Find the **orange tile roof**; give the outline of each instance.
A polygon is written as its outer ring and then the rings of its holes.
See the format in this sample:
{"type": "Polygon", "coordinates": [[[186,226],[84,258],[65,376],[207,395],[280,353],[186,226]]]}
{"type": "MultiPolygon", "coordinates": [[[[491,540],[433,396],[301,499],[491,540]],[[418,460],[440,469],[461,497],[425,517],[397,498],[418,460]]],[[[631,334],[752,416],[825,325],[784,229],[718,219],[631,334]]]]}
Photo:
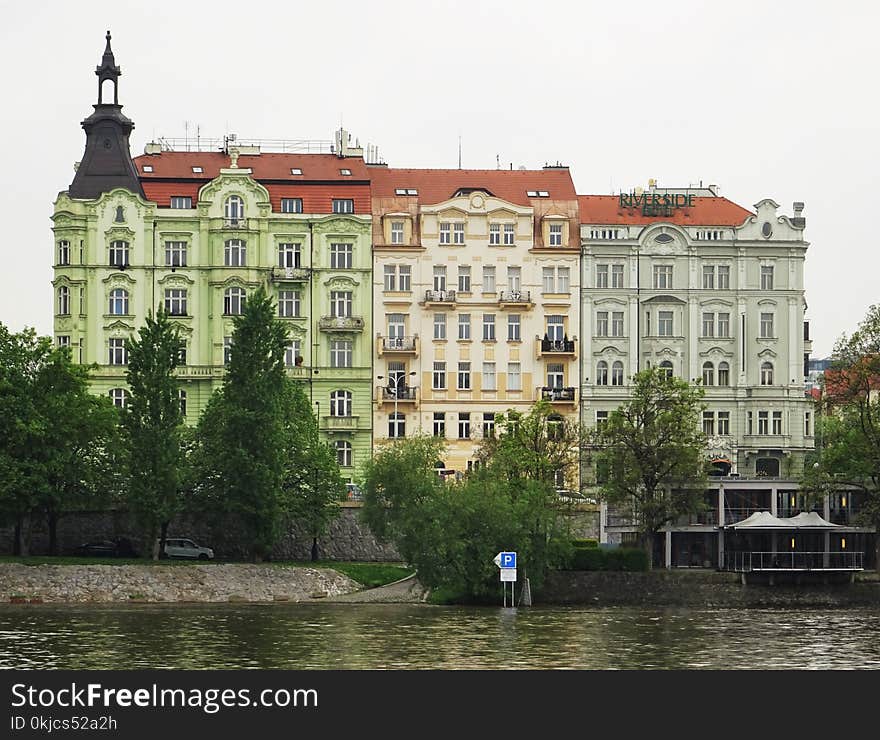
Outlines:
{"type": "Polygon", "coordinates": [[[487,190],[493,195],[509,202],[524,206],[534,205],[538,202],[569,200],[574,201],[577,196],[569,170],[565,168],[556,168],[536,170],[414,169],[370,167],[368,171],[372,184],[372,197],[394,197],[398,188],[417,189],[418,201],[423,205],[439,203],[452,198],[457,190],[462,188],[487,190]],[[527,195],[528,191],[547,191],[548,197],[531,198],[527,195]]]}
{"type": "Polygon", "coordinates": [[[754,213],[723,197],[713,197],[697,196],[693,197],[693,207],[673,209],[671,216],[644,216],[639,208],[620,208],[618,195],[578,195],[578,200],[581,224],[626,224],[645,225],[658,222],[674,223],[680,225],[719,226],[738,226],[754,213]]]}
{"type": "MultiPolygon", "coordinates": [[[[263,153],[258,155],[241,155],[238,160],[238,167],[252,169],[254,179],[261,180],[312,181],[334,181],[369,180],[369,174],[362,158],[358,157],[341,158],[331,154],[301,154],[263,153]],[[291,175],[291,168],[302,168],[303,175],[291,175]],[[352,174],[348,176],[340,174],[340,169],[350,169],[352,174]]],[[[230,157],[222,152],[189,152],[165,151],[158,154],[142,155],[133,159],[142,181],[165,178],[184,179],[212,179],[219,174],[219,169],[230,167],[230,157]],[[202,166],[203,173],[193,173],[192,166],[202,166]],[[152,172],[144,172],[143,165],[153,166],[152,172]]]]}

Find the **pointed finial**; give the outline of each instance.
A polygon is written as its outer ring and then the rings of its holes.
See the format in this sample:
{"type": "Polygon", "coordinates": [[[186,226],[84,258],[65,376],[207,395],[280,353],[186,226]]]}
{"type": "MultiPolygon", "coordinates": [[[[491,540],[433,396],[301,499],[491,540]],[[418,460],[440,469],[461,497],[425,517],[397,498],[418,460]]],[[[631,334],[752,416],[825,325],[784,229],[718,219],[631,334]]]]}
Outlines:
{"type": "Polygon", "coordinates": [[[106,33],[106,37],[107,45],[106,43],[105,53],[112,53],[111,48],[110,41],[111,43],[111,33],[109,29],[108,29],[106,33]]]}

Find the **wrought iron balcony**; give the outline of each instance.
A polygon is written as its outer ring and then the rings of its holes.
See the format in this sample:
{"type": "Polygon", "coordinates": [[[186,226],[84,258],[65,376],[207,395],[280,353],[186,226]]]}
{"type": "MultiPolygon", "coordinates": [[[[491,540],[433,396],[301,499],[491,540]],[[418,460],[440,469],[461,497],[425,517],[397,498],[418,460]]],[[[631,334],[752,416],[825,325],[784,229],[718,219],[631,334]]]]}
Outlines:
{"type": "Polygon", "coordinates": [[[527,305],[531,303],[530,291],[512,290],[504,290],[499,293],[499,303],[504,304],[527,305]]]}
{"type": "Polygon", "coordinates": [[[576,396],[576,389],[573,387],[542,387],[540,390],[540,396],[542,400],[546,400],[555,403],[574,403],[576,396]]]}
{"type": "Polygon", "coordinates": [[[380,386],[381,390],[381,397],[383,401],[392,401],[396,400],[398,403],[405,402],[413,402],[417,400],[417,386],[404,386],[397,388],[393,386],[380,386]]]}
{"type": "Polygon", "coordinates": [[[362,331],[364,327],[364,318],[355,316],[342,316],[338,317],[330,316],[324,316],[319,319],[318,325],[320,330],[332,332],[335,331],[349,332],[354,331],[362,331]]]}
{"type": "Polygon", "coordinates": [[[425,296],[425,303],[440,303],[447,304],[456,302],[456,290],[427,290],[425,296]]]}
{"type": "Polygon", "coordinates": [[[540,345],[542,354],[575,354],[575,350],[576,340],[572,339],[553,340],[545,338],[541,340],[540,345]]]}
{"type": "Polygon", "coordinates": [[[408,337],[380,337],[381,341],[381,348],[384,353],[415,353],[417,349],[418,336],[416,335],[408,337]]]}
{"type": "Polygon", "coordinates": [[[271,271],[271,280],[278,282],[286,281],[297,282],[304,282],[309,280],[311,273],[311,268],[293,267],[273,267],[271,271]]]}

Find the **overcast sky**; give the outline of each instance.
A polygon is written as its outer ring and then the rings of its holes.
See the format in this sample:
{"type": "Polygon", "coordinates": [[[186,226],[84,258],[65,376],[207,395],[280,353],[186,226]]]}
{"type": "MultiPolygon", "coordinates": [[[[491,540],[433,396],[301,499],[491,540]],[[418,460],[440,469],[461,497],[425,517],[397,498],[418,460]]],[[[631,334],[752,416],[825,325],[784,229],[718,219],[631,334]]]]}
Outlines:
{"type": "Polygon", "coordinates": [[[876,236],[878,129],[876,30],[880,24],[880,4],[869,2],[694,2],[690,1],[564,2],[267,2],[60,2],[3,0],[0,51],[4,79],[0,189],[6,209],[3,270],[0,274],[0,320],[15,330],[27,325],[52,333],[52,202],[69,184],[86,139],[80,125],[96,100],[95,68],[103,51],[105,30],[111,28],[117,64],[121,64],[120,101],[137,126],[131,137],[134,155],[154,136],[183,137],[186,121],[206,138],[234,132],[243,138],[330,139],[341,121],[363,143],[376,144],[389,165],[403,167],[456,167],[460,134],[464,167],[538,166],[559,161],[570,166],[578,193],[605,193],[647,184],[649,177],[668,187],[715,183],[726,196],[747,207],[769,196],[790,216],[792,201],[804,200],[808,242],[806,289],[816,357],[827,356],[840,333],[852,330],[880,293],[876,236]]]}

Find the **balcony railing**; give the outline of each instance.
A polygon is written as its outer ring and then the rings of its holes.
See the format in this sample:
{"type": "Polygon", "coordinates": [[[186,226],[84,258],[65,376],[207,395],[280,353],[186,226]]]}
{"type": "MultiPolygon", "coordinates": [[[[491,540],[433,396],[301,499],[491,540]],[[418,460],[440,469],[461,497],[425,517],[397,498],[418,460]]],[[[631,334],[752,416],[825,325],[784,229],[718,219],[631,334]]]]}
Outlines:
{"type": "Polygon", "coordinates": [[[499,302],[502,303],[525,304],[531,303],[530,292],[531,291],[511,290],[500,291],[499,298],[499,302]]]}
{"type": "Polygon", "coordinates": [[[327,331],[361,331],[364,327],[364,318],[353,316],[342,316],[338,317],[330,316],[324,316],[319,319],[318,325],[320,330],[327,331]]]}
{"type": "Polygon", "coordinates": [[[456,290],[426,290],[425,299],[425,303],[455,303],[456,299],[456,290]]]}
{"type": "Polygon", "coordinates": [[[724,553],[724,570],[742,572],[765,571],[855,571],[864,569],[864,553],[855,551],[831,551],[827,552],[817,551],[749,552],[730,551],[724,553]]]}
{"type": "Polygon", "coordinates": [[[247,218],[231,218],[229,219],[224,219],[223,224],[224,228],[231,229],[247,229],[247,218]]]}
{"type": "Polygon", "coordinates": [[[409,337],[381,337],[382,343],[382,348],[384,352],[414,352],[416,349],[416,343],[417,337],[411,336],[409,337]]]}
{"type": "Polygon", "coordinates": [[[407,386],[396,388],[393,386],[381,386],[382,399],[392,401],[397,400],[398,402],[405,401],[417,401],[417,387],[413,386],[407,386]]]}
{"type": "Polygon", "coordinates": [[[542,354],[545,353],[572,354],[575,352],[575,340],[570,340],[566,339],[560,340],[542,339],[540,344],[542,354]]]}
{"type": "Polygon", "coordinates": [[[331,416],[323,416],[324,421],[323,428],[329,431],[355,431],[358,426],[358,416],[331,416]]]}
{"type": "Polygon", "coordinates": [[[574,403],[575,399],[575,395],[576,389],[573,387],[543,387],[539,390],[541,399],[553,402],[574,403]]]}
{"type": "Polygon", "coordinates": [[[273,267],[271,271],[271,279],[274,281],[284,281],[301,282],[309,280],[311,273],[311,268],[293,267],[273,267]]]}

